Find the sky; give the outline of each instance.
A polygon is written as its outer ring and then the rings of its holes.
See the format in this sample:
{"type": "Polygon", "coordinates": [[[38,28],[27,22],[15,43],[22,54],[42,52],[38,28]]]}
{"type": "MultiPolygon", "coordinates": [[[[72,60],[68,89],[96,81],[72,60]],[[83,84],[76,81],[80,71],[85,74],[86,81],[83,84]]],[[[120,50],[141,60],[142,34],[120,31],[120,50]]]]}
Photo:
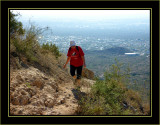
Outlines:
{"type": "Polygon", "coordinates": [[[148,36],[150,24],[150,10],[12,10],[13,13],[20,13],[21,16],[18,16],[18,20],[22,22],[24,27],[26,27],[30,25],[30,23],[36,25],[34,26],[43,27],[48,27],[54,31],[54,34],[76,35],[99,35],[106,36],[106,32],[110,38],[113,33],[112,37],[116,35],[114,34],[119,34],[115,36],[118,37],[125,37],[132,36],[134,37],[137,33],[140,37],[142,34],[147,34],[148,36]]]}
{"type": "Polygon", "coordinates": [[[35,21],[38,20],[58,20],[65,21],[62,19],[69,20],[75,20],[88,21],[92,21],[109,20],[118,20],[116,19],[123,20],[132,19],[143,20],[141,19],[149,20],[150,11],[148,10],[15,10],[12,12],[16,13],[20,13],[21,15],[20,19],[21,18],[23,20],[27,20],[31,19],[35,21]]]}

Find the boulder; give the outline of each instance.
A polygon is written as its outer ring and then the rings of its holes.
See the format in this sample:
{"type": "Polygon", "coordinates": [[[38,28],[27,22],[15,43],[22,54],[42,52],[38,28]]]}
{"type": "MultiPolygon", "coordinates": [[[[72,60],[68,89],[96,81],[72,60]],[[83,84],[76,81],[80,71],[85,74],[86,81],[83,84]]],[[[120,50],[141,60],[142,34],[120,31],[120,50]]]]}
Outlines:
{"type": "Polygon", "coordinates": [[[88,78],[89,79],[94,79],[94,72],[86,68],[83,68],[82,73],[82,77],[88,78]]]}
{"type": "Polygon", "coordinates": [[[43,81],[37,80],[35,80],[32,84],[32,85],[37,87],[41,89],[43,89],[44,85],[43,81]]]}

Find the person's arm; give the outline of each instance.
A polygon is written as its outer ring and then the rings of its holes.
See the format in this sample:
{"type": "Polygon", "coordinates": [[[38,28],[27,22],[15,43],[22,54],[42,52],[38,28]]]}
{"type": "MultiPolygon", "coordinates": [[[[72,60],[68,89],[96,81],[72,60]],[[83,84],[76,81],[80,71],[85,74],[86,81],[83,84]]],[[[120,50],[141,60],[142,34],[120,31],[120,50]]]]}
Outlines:
{"type": "Polygon", "coordinates": [[[66,66],[70,60],[71,57],[68,57],[66,62],[64,66],[65,69],[66,67],[66,66]]]}
{"type": "Polygon", "coordinates": [[[81,57],[83,61],[83,65],[85,69],[86,67],[85,58],[86,57],[82,56],[81,57]]]}

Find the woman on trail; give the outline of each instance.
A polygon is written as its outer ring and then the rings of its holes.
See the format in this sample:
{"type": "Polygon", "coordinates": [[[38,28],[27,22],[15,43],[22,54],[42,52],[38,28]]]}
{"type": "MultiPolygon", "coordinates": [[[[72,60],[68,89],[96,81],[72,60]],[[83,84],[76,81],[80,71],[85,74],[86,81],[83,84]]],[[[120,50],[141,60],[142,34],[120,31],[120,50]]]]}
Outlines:
{"type": "Polygon", "coordinates": [[[68,57],[66,62],[64,66],[64,69],[70,60],[70,73],[75,80],[77,84],[78,87],[80,87],[80,83],[82,71],[83,65],[85,69],[86,66],[85,61],[83,49],[82,51],[81,47],[77,46],[76,45],[75,41],[70,41],[70,47],[67,54],[68,57]],[[75,75],[75,71],[77,71],[77,76],[75,75]]]}

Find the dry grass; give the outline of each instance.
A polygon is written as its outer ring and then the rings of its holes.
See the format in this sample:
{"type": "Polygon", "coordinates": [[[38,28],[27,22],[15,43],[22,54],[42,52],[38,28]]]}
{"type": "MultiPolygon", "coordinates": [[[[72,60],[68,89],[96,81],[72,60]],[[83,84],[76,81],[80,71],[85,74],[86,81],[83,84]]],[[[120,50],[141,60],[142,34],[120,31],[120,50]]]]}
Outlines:
{"type": "Polygon", "coordinates": [[[144,110],[144,115],[150,115],[151,114],[150,110],[151,112],[150,107],[150,103],[145,103],[143,104],[144,110]]]}
{"type": "Polygon", "coordinates": [[[125,97],[126,101],[132,104],[136,103],[136,105],[141,103],[142,101],[140,97],[140,94],[139,93],[132,90],[129,90],[125,92],[125,97]]]}
{"type": "Polygon", "coordinates": [[[40,50],[42,51],[37,52],[37,55],[38,61],[41,65],[45,67],[49,67],[52,68],[53,66],[54,65],[58,63],[55,56],[50,52],[45,50],[45,53],[44,50],[40,50]]]}

